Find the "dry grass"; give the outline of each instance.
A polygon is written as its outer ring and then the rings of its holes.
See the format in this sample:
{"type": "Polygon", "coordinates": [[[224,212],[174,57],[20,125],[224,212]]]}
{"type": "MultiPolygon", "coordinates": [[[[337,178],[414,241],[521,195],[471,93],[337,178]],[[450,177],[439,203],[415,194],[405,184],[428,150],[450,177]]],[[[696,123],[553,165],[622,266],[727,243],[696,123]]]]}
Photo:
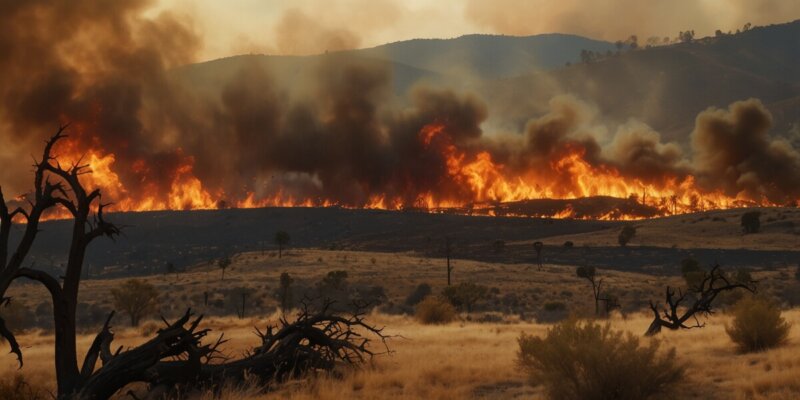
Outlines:
{"type": "MultiPolygon", "coordinates": [[[[373,315],[371,320],[387,327],[387,333],[404,337],[392,342],[393,355],[379,357],[374,364],[363,370],[346,374],[343,379],[320,377],[312,380],[290,383],[270,394],[260,394],[253,387],[231,388],[224,399],[369,399],[542,398],[543,389],[527,385],[526,377],[515,364],[519,333],[543,335],[548,325],[531,322],[532,313],[506,315],[503,323],[470,323],[464,314],[458,322],[442,325],[422,325],[411,316],[373,315]]],[[[213,292],[236,287],[248,287],[264,299],[260,313],[272,313],[277,303],[270,294],[278,285],[280,273],[288,271],[297,282],[313,283],[332,270],[346,270],[352,284],[384,285],[390,301],[402,303],[419,283],[428,282],[436,295],[445,285],[444,260],[421,258],[417,255],[293,249],[280,260],[270,254],[250,253],[236,255],[223,283],[219,281],[220,270],[213,265],[201,265],[179,275],[144,277],[164,294],[161,311],[168,315],[183,312],[187,306],[212,315],[214,310],[204,309],[197,299],[206,290],[213,292]]],[[[787,346],[755,354],[741,355],[723,330],[730,317],[719,315],[708,321],[707,328],[663,333],[664,347],[678,347],[678,360],[689,363],[689,383],[680,388],[680,398],[757,399],[788,399],[800,396],[800,331],[793,328],[787,346]]],[[[564,302],[571,313],[587,315],[594,311],[589,284],[575,276],[575,267],[546,265],[543,271],[521,265],[455,260],[455,282],[474,281],[498,289],[501,295],[509,293],[522,294],[529,306],[541,308],[547,302],[564,302]]],[[[598,270],[608,286],[622,292],[622,302],[632,306],[663,296],[663,284],[681,284],[681,278],[603,270],[598,270]]],[[[54,377],[52,362],[52,334],[33,330],[19,336],[27,361],[22,373],[27,377],[52,388],[54,377]]],[[[228,354],[236,356],[259,341],[253,333],[253,326],[262,327],[276,315],[241,320],[228,316],[211,316],[204,324],[231,339],[226,348],[228,354]]],[[[89,280],[82,283],[81,302],[110,303],[110,290],[122,280],[89,280]]],[[[154,326],[146,321],[140,328],[127,328],[123,317],[116,321],[116,344],[131,345],[144,341],[143,334],[153,332],[154,326]]],[[[785,287],[793,279],[793,269],[774,271],[755,271],[754,276],[767,291],[785,287]]],[[[17,301],[34,306],[46,300],[45,292],[33,284],[15,284],[9,294],[17,301]]],[[[642,335],[651,320],[647,314],[630,314],[627,319],[616,315],[612,320],[613,327],[642,335]]],[[[0,375],[9,376],[18,368],[12,356],[0,357],[0,375]]],[[[94,328],[86,328],[86,334],[79,337],[79,352],[85,352],[93,337],[94,328]]],[[[800,321],[800,310],[790,310],[783,316],[796,327],[800,321]]]]}
{"type": "MultiPolygon", "coordinates": [[[[370,320],[387,327],[388,333],[402,336],[391,343],[394,354],[377,358],[373,364],[362,370],[348,373],[340,379],[322,377],[288,384],[273,393],[260,394],[253,387],[231,388],[225,399],[309,399],[320,400],[349,398],[366,399],[384,398],[396,399],[511,398],[543,398],[543,388],[528,386],[526,377],[515,364],[518,337],[521,332],[534,335],[543,335],[548,325],[510,321],[506,323],[488,324],[458,322],[439,326],[421,325],[410,317],[392,316],[376,314],[370,320]]],[[[722,315],[710,319],[706,328],[675,332],[665,332],[662,337],[664,348],[677,347],[679,361],[688,363],[687,382],[679,388],[679,398],[716,399],[787,399],[800,397],[800,331],[792,330],[787,346],[755,354],[739,354],[725,333],[724,326],[730,318],[722,315]]],[[[52,382],[52,336],[34,332],[22,336],[21,341],[26,344],[26,364],[22,371],[28,378],[35,377],[36,382],[52,382]]],[[[231,340],[227,348],[228,353],[235,355],[257,342],[251,327],[266,320],[209,319],[208,324],[216,330],[224,330],[231,340]]],[[[641,335],[650,321],[645,314],[624,319],[617,317],[611,320],[613,327],[641,335]]],[[[117,329],[119,343],[132,344],[143,340],[138,329],[117,329]]],[[[12,356],[7,356],[0,363],[0,374],[8,376],[17,369],[12,356]]],[[[785,313],[787,321],[797,324],[800,320],[800,310],[792,310],[785,313]]],[[[81,347],[86,349],[92,336],[87,335],[80,338],[81,347]]]]}

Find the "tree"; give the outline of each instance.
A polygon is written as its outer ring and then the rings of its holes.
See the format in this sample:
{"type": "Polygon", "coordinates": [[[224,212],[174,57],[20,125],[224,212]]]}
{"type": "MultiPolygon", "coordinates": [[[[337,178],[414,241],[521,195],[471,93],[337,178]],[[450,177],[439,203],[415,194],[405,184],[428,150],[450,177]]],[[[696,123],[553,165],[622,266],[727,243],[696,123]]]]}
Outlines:
{"type": "Polygon", "coordinates": [[[660,309],[650,300],[650,307],[655,318],[644,335],[651,336],[659,333],[663,327],[673,330],[683,329],[700,328],[705,325],[698,320],[697,315],[706,316],[714,313],[713,303],[719,294],[725,292],[740,288],[751,292],[755,292],[754,284],[737,283],[729,281],[718,264],[707,273],[694,291],[694,301],[689,304],[684,304],[688,294],[679,289],[676,296],[676,291],[666,286],[665,301],[666,306],[660,309]],[[686,325],[691,318],[695,321],[695,325],[686,325]]]}
{"type": "Polygon", "coordinates": [[[741,218],[741,225],[745,234],[751,234],[758,233],[760,229],[760,221],[761,211],[750,211],[744,213],[741,218]]]}
{"type": "Polygon", "coordinates": [[[219,268],[221,269],[221,281],[224,281],[225,273],[227,268],[232,264],[232,260],[229,256],[225,256],[221,258],[220,258],[217,263],[219,268]]]}
{"type": "Polygon", "coordinates": [[[505,248],[505,241],[501,240],[495,240],[492,245],[493,251],[496,255],[502,253],[505,248]]]}
{"type": "Polygon", "coordinates": [[[294,279],[290,275],[288,272],[283,272],[280,277],[280,283],[278,291],[278,295],[280,303],[281,311],[285,314],[287,310],[291,309],[292,301],[292,284],[294,283],[294,279]]]}
{"type": "MultiPolygon", "coordinates": [[[[76,339],[76,311],[82,270],[87,247],[96,239],[102,237],[114,238],[121,232],[117,226],[105,220],[103,212],[107,204],[102,203],[100,190],[87,191],[81,183],[79,177],[89,172],[88,165],[78,162],[65,168],[52,157],[53,146],[65,137],[66,126],[62,126],[46,143],[41,158],[34,163],[34,190],[25,196],[29,206],[9,207],[0,189],[0,271],[0,298],[4,298],[9,287],[14,280],[23,277],[33,280],[43,285],[50,294],[53,305],[53,314],[55,333],[55,365],[58,390],[56,395],[63,397],[74,392],[82,380],[81,371],[89,368],[90,354],[82,370],[78,366],[76,339]],[[42,216],[55,207],[62,207],[73,219],[73,227],[62,281],[46,272],[22,265],[34,243],[42,216]],[[23,232],[14,249],[10,247],[9,240],[12,223],[16,219],[25,220],[23,232]]],[[[10,344],[11,352],[15,354],[22,366],[22,353],[14,335],[0,318],[0,333],[10,344]]]]}
{"type": "Polygon", "coordinates": [[[786,343],[791,326],[781,315],[781,311],[778,305],[768,299],[755,296],[746,296],[736,303],[733,309],[733,320],[731,325],[726,327],[726,332],[734,343],[738,346],[741,352],[754,352],[776,347],[786,343]]]}
{"type": "Polygon", "coordinates": [[[142,317],[143,317],[158,310],[158,298],[159,294],[156,287],[144,281],[134,279],[126,281],[117,287],[111,290],[114,308],[123,312],[130,317],[130,323],[133,327],[138,326],[142,317]]]}
{"type": "Polygon", "coordinates": [[[694,30],[686,30],[688,31],[683,31],[679,32],[678,39],[681,43],[689,43],[693,41],[695,34],[694,30]]]}
{"type": "Polygon", "coordinates": [[[542,260],[541,255],[543,248],[543,243],[540,241],[536,241],[533,245],[537,255],[537,258],[538,270],[541,271],[543,267],[542,264],[542,260]]]}
{"type": "Polygon", "coordinates": [[[290,243],[290,236],[287,232],[283,231],[279,231],[275,233],[274,242],[278,245],[279,253],[279,258],[281,258],[283,249],[286,246],[290,243]]]}
{"type": "Polygon", "coordinates": [[[452,305],[460,309],[465,309],[467,313],[470,313],[477,302],[483,299],[487,296],[489,290],[486,286],[480,285],[471,282],[467,282],[452,286],[448,286],[443,290],[442,295],[449,300],[452,305]]]}
{"type": "MultiPolygon", "coordinates": [[[[199,328],[202,317],[194,317],[190,310],[177,320],[164,326],[154,337],[139,345],[111,350],[114,337],[110,324],[115,312],[110,314],[88,349],[82,363],[78,364],[76,340],[76,310],[83,264],[87,248],[92,241],[101,237],[115,238],[120,232],[118,227],[104,218],[104,207],[99,190],[86,191],[78,177],[89,172],[86,165],[78,162],[65,169],[52,155],[53,145],[66,136],[63,126],[46,142],[42,157],[34,162],[34,188],[26,197],[24,207],[6,202],[0,189],[0,304],[6,303],[6,293],[11,283],[18,278],[27,278],[39,283],[50,293],[55,331],[54,361],[58,400],[89,399],[108,399],[128,385],[136,382],[163,389],[167,397],[176,397],[192,388],[215,386],[224,381],[240,383],[254,378],[265,383],[303,375],[313,370],[331,370],[334,365],[360,363],[377,354],[367,346],[376,336],[385,346],[387,337],[377,328],[364,321],[365,309],[357,308],[349,316],[333,313],[327,303],[315,310],[305,305],[293,323],[283,318],[278,325],[259,333],[262,345],[251,348],[243,358],[227,361],[217,348],[225,341],[220,338],[210,343],[202,343],[211,330],[199,328]],[[60,279],[42,270],[22,266],[36,238],[41,218],[57,206],[63,208],[71,217],[73,226],[64,269],[60,279]],[[22,232],[14,247],[8,246],[13,221],[18,221],[22,232]]],[[[6,340],[22,367],[23,354],[14,334],[0,317],[0,336],[6,340]]]]}
{"type": "Polygon", "coordinates": [[[690,257],[681,261],[681,274],[685,281],[687,289],[690,291],[696,291],[700,284],[705,278],[706,273],[700,265],[698,261],[690,257]]]}
{"type": "Polygon", "coordinates": [[[581,266],[576,268],[576,276],[587,280],[591,284],[595,306],[595,315],[600,315],[600,302],[604,303],[606,314],[610,313],[615,308],[619,308],[618,298],[602,294],[602,289],[603,279],[597,279],[595,266],[581,266]]]}
{"type": "Polygon", "coordinates": [[[447,285],[450,286],[451,284],[451,273],[453,269],[451,265],[451,256],[453,248],[452,241],[449,237],[445,237],[444,250],[446,258],[447,285]]]}
{"type": "Polygon", "coordinates": [[[618,236],[618,242],[620,246],[625,247],[633,238],[636,234],[636,227],[631,225],[625,225],[620,232],[618,236]]]}

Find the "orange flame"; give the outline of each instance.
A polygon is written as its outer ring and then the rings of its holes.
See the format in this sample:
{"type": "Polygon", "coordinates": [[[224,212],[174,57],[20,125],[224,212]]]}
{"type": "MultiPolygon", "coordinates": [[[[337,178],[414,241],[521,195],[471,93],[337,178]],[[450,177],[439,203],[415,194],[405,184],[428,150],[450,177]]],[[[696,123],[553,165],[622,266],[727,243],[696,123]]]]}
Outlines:
{"type": "MultiPolygon", "coordinates": [[[[699,190],[693,177],[666,177],[658,184],[644,182],[639,179],[624,177],[614,167],[593,165],[584,158],[584,150],[580,148],[569,149],[565,155],[550,162],[548,170],[511,173],[504,165],[493,160],[492,155],[485,151],[470,153],[457,147],[449,136],[446,124],[432,123],[423,127],[419,133],[420,144],[425,151],[434,151],[442,157],[449,185],[459,188],[458,198],[447,198],[440,194],[428,192],[418,193],[413,205],[404,199],[383,194],[372,195],[364,204],[340,204],[334,200],[322,198],[298,198],[280,189],[268,196],[258,196],[250,191],[243,199],[234,199],[229,205],[240,208],[250,208],[276,206],[285,207],[352,207],[393,210],[410,208],[439,212],[457,209],[461,212],[479,215],[515,215],[495,208],[496,204],[538,199],[575,199],[593,196],[606,196],[625,199],[634,199],[637,203],[655,210],[655,215],[661,216],[696,211],[754,205],[770,205],[762,199],[752,199],[726,196],[720,192],[699,190]]],[[[193,157],[180,157],[182,162],[172,171],[157,171],[170,179],[169,190],[161,189],[144,179],[134,192],[126,188],[116,171],[116,157],[97,148],[91,149],[81,156],[75,142],[65,142],[60,147],[59,161],[63,164],[84,163],[92,173],[80,176],[87,189],[101,188],[105,200],[114,199],[114,211],[140,211],[213,209],[226,206],[224,191],[207,188],[193,172],[194,162],[193,157]]],[[[154,173],[143,159],[132,163],[131,169],[138,176],[149,176],[154,173]]],[[[606,219],[634,219],[635,215],[613,210],[591,218],[606,219]]],[[[570,205],[549,215],[555,218],[581,218],[570,205]]],[[[51,218],[67,217],[67,214],[54,214],[51,218]]]]}

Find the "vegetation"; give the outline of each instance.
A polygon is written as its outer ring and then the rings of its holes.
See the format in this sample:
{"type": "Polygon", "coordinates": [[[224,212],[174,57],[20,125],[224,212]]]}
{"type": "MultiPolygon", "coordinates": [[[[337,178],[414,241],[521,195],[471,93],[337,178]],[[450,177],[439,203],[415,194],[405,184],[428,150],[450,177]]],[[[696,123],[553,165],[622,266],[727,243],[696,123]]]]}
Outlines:
{"type": "Polygon", "coordinates": [[[289,244],[291,239],[289,234],[284,231],[279,231],[275,233],[274,241],[278,247],[278,257],[281,258],[283,249],[289,244]]]}
{"type": "Polygon", "coordinates": [[[232,260],[229,256],[225,256],[225,257],[220,258],[217,262],[218,267],[221,269],[221,281],[224,281],[225,273],[227,268],[232,264],[232,260]]]}
{"type": "Polygon", "coordinates": [[[726,331],[731,340],[735,343],[741,352],[756,352],[780,346],[787,342],[790,329],[790,324],[782,317],[780,308],[773,302],[759,296],[746,296],[736,303],[733,310],[733,320],[731,325],[726,327],[726,331]]]}
{"type": "Polygon", "coordinates": [[[592,322],[579,322],[575,320],[567,320],[548,330],[544,338],[522,334],[519,339],[518,363],[528,373],[532,383],[544,385],[549,398],[556,400],[580,399],[589,400],[626,400],[645,399],[667,394],[676,383],[680,382],[684,375],[684,367],[677,362],[674,349],[664,352],[659,352],[660,342],[651,341],[643,347],[636,336],[612,330],[609,324],[602,325],[592,322]]]}
{"type": "Polygon", "coordinates": [[[279,286],[277,295],[280,305],[281,311],[284,313],[291,308],[292,304],[292,285],[294,282],[294,280],[287,271],[280,274],[279,286]]]}
{"type": "Polygon", "coordinates": [[[422,283],[417,285],[413,291],[409,294],[405,300],[405,304],[409,306],[415,306],[431,294],[432,290],[430,286],[426,283],[422,283]]]}
{"type": "Polygon", "coordinates": [[[17,400],[44,400],[52,398],[47,391],[40,387],[31,384],[20,374],[15,374],[12,376],[0,379],[0,399],[17,400]]]}
{"type": "Polygon", "coordinates": [[[761,211],[750,211],[744,213],[741,218],[741,225],[745,234],[751,234],[758,233],[760,229],[760,221],[761,211]]]}
{"type": "Polygon", "coordinates": [[[620,246],[624,247],[635,237],[636,233],[636,227],[631,225],[625,225],[620,232],[618,236],[618,242],[620,246]]]}
{"type": "Polygon", "coordinates": [[[135,279],[131,279],[126,281],[118,287],[111,290],[114,308],[127,314],[130,318],[130,322],[131,326],[138,326],[141,319],[147,315],[157,311],[158,307],[158,298],[159,294],[156,288],[147,282],[135,279]]]}
{"type": "Polygon", "coordinates": [[[706,271],[703,270],[698,261],[692,258],[687,258],[681,261],[681,274],[686,284],[687,289],[691,291],[696,291],[705,277],[706,271]]]}
{"type": "Polygon", "coordinates": [[[428,296],[418,304],[415,309],[415,318],[424,324],[445,324],[453,321],[456,317],[456,311],[452,304],[446,300],[436,296],[428,296]]]}
{"type": "Polygon", "coordinates": [[[449,286],[444,289],[442,294],[452,305],[461,310],[464,310],[468,313],[472,312],[475,305],[480,301],[487,297],[489,291],[488,287],[470,282],[466,282],[453,286],[449,286]]]}
{"type": "Polygon", "coordinates": [[[604,303],[604,310],[607,316],[613,309],[620,307],[618,300],[615,296],[611,296],[602,293],[602,288],[603,280],[596,277],[596,269],[592,266],[581,266],[576,268],[576,276],[587,280],[591,284],[595,306],[595,315],[600,315],[601,309],[599,304],[604,303]]]}

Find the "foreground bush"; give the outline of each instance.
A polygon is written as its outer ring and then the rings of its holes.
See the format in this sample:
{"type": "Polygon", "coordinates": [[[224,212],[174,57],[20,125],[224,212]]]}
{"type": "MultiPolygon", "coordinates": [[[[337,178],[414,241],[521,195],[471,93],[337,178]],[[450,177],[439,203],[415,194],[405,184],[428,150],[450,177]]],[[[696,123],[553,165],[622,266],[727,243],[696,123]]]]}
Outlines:
{"type": "Polygon", "coordinates": [[[436,296],[429,296],[422,301],[416,306],[415,313],[416,318],[423,324],[444,324],[453,321],[456,317],[456,312],[453,306],[448,301],[436,296]]]}
{"type": "Polygon", "coordinates": [[[47,400],[49,397],[47,391],[40,387],[33,385],[26,381],[22,375],[16,374],[17,375],[7,377],[0,379],[0,399],[17,400],[47,400]]]}
{"type": "Polygon", "coordinates": [[[545,338],[523,335],[519,339],[518,361],[521,367],[528,372],[533,383],[544,385],[549,398],[557,400],[565,399],[602,400],[628,400],[653,398],[658,395],[666,395],[672,386],[681,380],[684,374],[683,367],[676,362],[674,348],[660,355],[658,341],[652,341],[646,346],[640,346],[639,338],[611,329],[610,324],[602,325],[592,322],[581,323],[575,320],[568,320],[549,329],[545,338]]]}
{"type": "Polygon", "coordinates": [[[791,325],[781,316],[781,311],[777,305],[766,299],[749,295],[736,303],[733,309],[734,318],[731,326],[727,326],[725,331],[742,352],[749,352],[760,351],[779,346],[786,343],[791,325]]]}

